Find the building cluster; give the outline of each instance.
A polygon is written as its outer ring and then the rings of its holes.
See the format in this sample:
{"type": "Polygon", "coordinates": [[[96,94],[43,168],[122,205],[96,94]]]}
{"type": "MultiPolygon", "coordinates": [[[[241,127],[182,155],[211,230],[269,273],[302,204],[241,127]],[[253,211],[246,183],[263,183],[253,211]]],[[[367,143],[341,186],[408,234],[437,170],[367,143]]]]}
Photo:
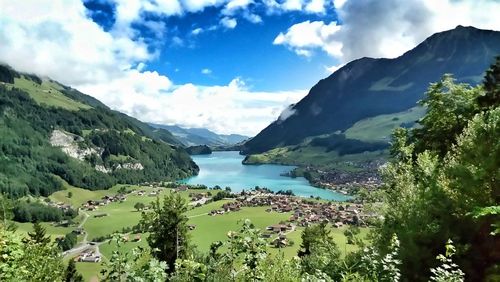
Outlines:
{"type": "Polygon", "coordinates": [[[355,172],[346,172],[338,170],[333,170],[329,171],[318,171],[319,175],[319,178],[315,180],[315,185],[332,190],[346,195],[350,195],[354,194],[362,187],[369,190],[373,190],[378,188],[382,184],[382,180],[377,170],[366,170],[355,172]]]}
{"type": "Polygon", "coordinates": [[[76,261],[83,262],[89,262],[96,263],[101,261],[101,257],[98,253],[91,249],[88,249],[75,258],[76,261]]]}
{"type": "Polygon", "coordinates": [[[60,202],[57,203],[53,202],[48,202],[47,205],[53,207],[57,208],[63,211],[64,212],[68,211],[72,208],[71,205],[60,202]]]}
{"type": "Polygon", "coordinates": [[[223,204],[221,209],[213,210],[208,214],[213,215],[217,215],[240,210],[243,207],[269,207],[266,212],[292,213],[288,221],[291,225],[303,226],[308,226],[311,224],[324,222],[329,223],[336,227],[340,227],[344,225],[353,225],[366,226],[369,218],[375,216],[364,212],[362,204],[328,202],[315,201],[296,197],[259,193],[261,194],[252,194],[239,197],[235,201],[223,204]]]}
{"type": "Polygon", "coordinates": [[[97,210],[100,206],[104,206],[113,202],[121,202],[126,201],[126,195],[124,194],[118,194],[116,195],[108,195],[104,196],[99,200],[89,200],[82,205],[82,208],[88,211],[92,211],[97,210]]]}

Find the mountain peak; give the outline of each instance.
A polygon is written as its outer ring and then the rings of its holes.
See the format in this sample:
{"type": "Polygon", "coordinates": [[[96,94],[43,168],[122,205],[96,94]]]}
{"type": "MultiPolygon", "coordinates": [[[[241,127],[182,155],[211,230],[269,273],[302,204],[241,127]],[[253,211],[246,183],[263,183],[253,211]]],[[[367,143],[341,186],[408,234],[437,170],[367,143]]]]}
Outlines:
{"type": "Polygon", "coordinates": [[[458,26],[454,29],[434,34],[415,47],[399,57],[392,59],[361,58],[350,62],[328,77],[318,82],[303,99],[294,106],[295,114],[284,121],[272,123],[252,139],[245,143],[244,153],[260,153],[274,148],[278,146],[298,144],[308,137],[326,134],[347,129],[360,120],[371,117],[405,111],[415,106],[417,101],[421,100],[430,83],[437,81],[446,73],[452,73],[458,81],[473,84],[481,83],[484,71],[500,52],[500,31],[483,30],[472,27],[458,26]]]}

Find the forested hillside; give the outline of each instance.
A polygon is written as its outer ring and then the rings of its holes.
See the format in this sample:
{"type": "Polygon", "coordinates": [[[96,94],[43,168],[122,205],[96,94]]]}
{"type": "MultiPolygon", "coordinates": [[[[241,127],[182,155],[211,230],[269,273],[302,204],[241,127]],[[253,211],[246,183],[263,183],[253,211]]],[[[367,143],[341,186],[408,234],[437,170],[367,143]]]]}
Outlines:
{"type": "Polygon", "coordinates": [[[90,189],[106,189],[117,183],[136,183],[183,178],[197,173],[198,169],[185,150],[172,144],[179,144],[168,131],[154,128],[128,116],[111,110],[95,99],[56,82],[17,72],[6,66],[0,66],[0,191],[17,198],[28,194],[47,196],[62,187],[61,179],[74,186],[90,189]]]}

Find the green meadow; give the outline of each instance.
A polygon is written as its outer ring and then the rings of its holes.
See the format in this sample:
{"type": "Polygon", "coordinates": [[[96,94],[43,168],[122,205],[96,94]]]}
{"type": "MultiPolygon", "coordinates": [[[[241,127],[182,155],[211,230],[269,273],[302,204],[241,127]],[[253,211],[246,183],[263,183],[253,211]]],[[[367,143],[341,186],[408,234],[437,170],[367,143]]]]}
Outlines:
{"type": "MultiPolygon", "coordinates": [[[[214,241],[226,241],[228,232],[239,230],[243,220],[248,219],[258,228],[264,231],[267,226],[285,221],[290,217],[291,213],[266,212],[267,207],[244,207],[239,211],[213,216],[207,215],[211,210],[218,209],[225,203],[232,200],[223,200],[196,207],[191,206],[186,214],[189,219],[187,223],[196,227],[190,232],[192,242],[200,252],[207,252],[214,241]]],[[[127,190],[144,191],[144,195],[140,196],[136,193],[129,194],[125,202],[115,202],[100,207],[94,211],[83,211],[75,220],[75,225],[68,227],[57,227],[50,223],[41,223],[47,229],[47,234],[54,238],[65,235],[75,229],[84,217],[84,213],[89,215],[83,226],[88,235],[88,240],[101,236],[105,236],[121,230],[126,227],[131,227],[137,224],[141,218],[141,212],[135,209],[134,205],[139,202],[147,205],[156,200],[156,196],[148,196],[151,191],[158,191],[160,198],[167,193],[174,192],[169,188],[156,188],[125,185],[127,190]],[[101,214],[107,214],[102,217],[95,217],[101,214]]],[[[91,191],[70,186],[66,184],[65,190],[53,193],[49,198],[53,201],[67,203],[77,207],[89,200],[98,200],[107,195],[115,195],[123,185],[118,185],[108,190],[101,190],[91,191]],[[68,192],[72,192],[72,197],[68,198],[68,192]]],[[[272,256],[283,252],[286,258],[290,258],[296,255],[301,243],[301,234],[304,227],[298,227],[293,231],[288,233],[287,238],[295,243],[291,246],[279,249],[269,246],[269,251],[272,256]]],[[[84,277],[85,281],[96,281],[102,267],[102,263],[93,263],[77,262],[77,269],[84,277]]],[[[147,239],[148,234],[128,234],[129,241],[120,246],[120,251],[128,252],[137,247],[148,248],[147,239]],[[136,236],[140,236],[140,241],[135,241],[136,236]]],[[[357,247],[348,244],[343,233],[345,228],[332,228],[331,233],[339,248],[344,254],[353,251],[357,247]]],[[[107,260],[117,248],[115,243],[107,241],[99,244],[99,249],[103,257],[103,261],[107,260]]],[[[189,202],[189,193],[218,193],[213,190],[189,190],[178,192],[189,202]]],[[[26,233],[32,230],[32,223],[18,223],[18,232],[26,233]]],[[[360,237],[365,237],[368,232],[368,228],[362,228],[360,237]]],[[[269,241],[277,236],[273,235],[269,241]]],[[[79,236],[79,241],[83,238],[79,236]]]]}
{"type": "Polygon", "coordinates": [[[24,77],[19,78],[15,78],[14,86],[21,89],[25,91],[39,104],[45,104],[43,105],[58,107],[73,111],[76,111],[82,109],[89,109],[92,107],[89,106],[74,100],[68,97],[59,91],[61,89],[60,86],[53,82],[49,81],[43,81],[41,85],[38,84],[24,77]]]}

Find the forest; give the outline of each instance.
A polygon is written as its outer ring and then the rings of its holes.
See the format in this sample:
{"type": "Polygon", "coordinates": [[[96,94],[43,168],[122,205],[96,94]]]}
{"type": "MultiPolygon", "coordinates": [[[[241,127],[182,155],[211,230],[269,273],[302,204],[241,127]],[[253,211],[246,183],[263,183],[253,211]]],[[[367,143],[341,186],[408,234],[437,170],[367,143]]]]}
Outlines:
{"type": "Polygon", "coordinates": [[[198,169],[184,149],[168,144],[159,137],[150,132],[144,132],[145,128],[141,128],[136,125],[147,126],[126,116],[102,107],[74,111],[37,104],[27,93],[14,87],[0,85],[0,191],[15,199],[26,195],[47,196],[53,192],[62,189],[61,179],[74,186],[89,189],[107,189],[118,183],[139,183],[184,178],[196,173],[198,169]],[[84,162],[70,157],[49,143],[51,133],[55,129],[85,137],[78,145],[85,148],[101,148],[104,153],[91,156],[84,162]],[[132,160],[144,166],[141,170],[113,169],[118,165],[117,160],[121,158],[125,161],[132,160]],[[95,169],[95,164],[103,164],[111,170],[107,173],[95,169]]]}

